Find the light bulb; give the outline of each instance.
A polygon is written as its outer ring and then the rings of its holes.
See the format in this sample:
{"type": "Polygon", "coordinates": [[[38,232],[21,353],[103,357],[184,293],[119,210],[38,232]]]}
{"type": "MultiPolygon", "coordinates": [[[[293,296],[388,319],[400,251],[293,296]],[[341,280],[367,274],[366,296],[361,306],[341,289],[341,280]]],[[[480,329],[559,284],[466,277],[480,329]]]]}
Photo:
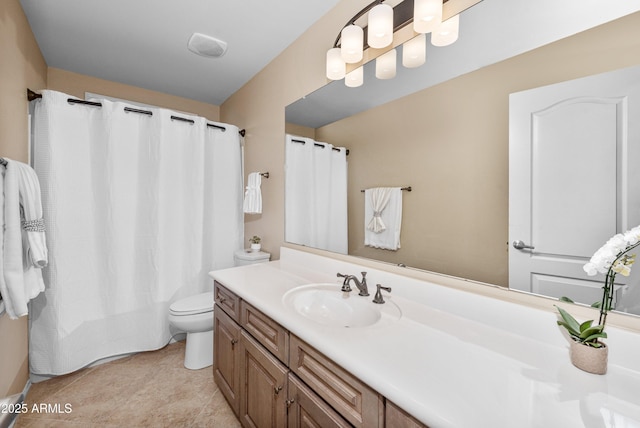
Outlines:
{"type": "Polygon", "coordinates": [[[326,75],[328,79],[335,80],[339,80],[345,77],[346,68],[346,64],[342,58],[340,48],[332,48],[327,51],[326,60],[326,75]]]}
{"type": "Polygon", "coordinates": [[[390,45],[393,40],[393,8],[387,4],[379,4],[370,10],[368,16],[368,30],[367,42],[370,47],[375,48],[383,48],[390,45]]]}
{"type": "Polygon", "coordinates": [[[345,85],[348,87],[360,87],[363,83],[363,67],[361,66],[346,74],[345,79],[345,85]]]}
{"type": "Polygon", "coordinates": [[[456,15],[443,22],[438,29],[433,32],[431,36],[431,41],[432,45],[440,47],[449,45],[453,43],[458,39],[459,33],[459,15],[456,15]]]}
{"type": "Polygon", "coordinates": [[[426,62],[426,34],[419,34],[419,35],[404,43],[402,50],[403,56],[402,62],[404,67],[409,68],[414,68],[420,66],[426,62]]]}
{"type": "Polygon", "coordinates": [[[363,54],[363,28],[353,24],[345,27],[341,33],[341,56],[346,63],[356,63],[362,60],[363,54]]]}
{"type": "Polygon", "coordinates": [[[414,30],[419,33],[426,33],[434,31],[440,24],[442,20],[442,16],[443,0],[415,0],[414,5],[414,18],[413,22],[414,30]]]}
{"type": "Polygon", "coordinates": [[[390,79],[396,76],[396,49],[393,49],[376,58],[376,70],[375,74],[378,79],[390,79]]]}

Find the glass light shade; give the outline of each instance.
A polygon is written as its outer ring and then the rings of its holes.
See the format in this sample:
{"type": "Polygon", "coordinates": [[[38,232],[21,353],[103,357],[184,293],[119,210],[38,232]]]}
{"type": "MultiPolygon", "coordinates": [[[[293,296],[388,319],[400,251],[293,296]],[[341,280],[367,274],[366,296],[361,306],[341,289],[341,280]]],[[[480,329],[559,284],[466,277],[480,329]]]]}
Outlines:
{"type": "Polygon", "coordinates": [[[432,33],[431,38],[431,43],[435,46],[445,46],[449,45],[453,43],[458,39],[459,31],[459,15],[456,15],[443,22],[437,30],[432,33]]]}
{"type": "Polygon", "coordinates": [[[404,43],[402,48],[403,56],[402,62],[404,67],[409,68],[414,68],[420,66],[426,62],[426,34],[419,34],[419,35],[404,43]]]}
{"type": "Polygon", "coordinates": [[[356,63],[362,60],[363,56],[363,30],[361,27],[352,24],[345,27],[341,33],[341,55],[343,60],[347,63],[356,63]]]}
{"type": "Polygon", "coordinates": [[[340,48],[332,48],[327,51],[326,60],[326,75],[328,79],[335,80],[339,80],[345,77],[346,69],[346,64],[342,58],[340,48]]]}
{"type": "Polygon", "coordinates": [[[420,33],[426,33],[434,31],[442,23],[442,18],[443,0],[415,0],[414,5],[414,21],[413,19],[414,31],[420,33]]]}
{"type": "Polygon", "coordinates": [[[348,87],[360,87],[363,83],[363,67],[361,66],[346,74],[345,79],[345,85],[348,87]]]}
{"type": "Polygon", "coordinates": [[[375,48],[383,48],[389,46],[393,40],[393,8],[387,4],[378,4],[369,11],[368,18],[367,42],[370,47],[375,48]]]}
{"type": "Polygon", "coordinates": [[[376,77],[379,79],[390,79],[396,76],[396,49],[392,49],[386,53],[376,58],[376,77]]]}

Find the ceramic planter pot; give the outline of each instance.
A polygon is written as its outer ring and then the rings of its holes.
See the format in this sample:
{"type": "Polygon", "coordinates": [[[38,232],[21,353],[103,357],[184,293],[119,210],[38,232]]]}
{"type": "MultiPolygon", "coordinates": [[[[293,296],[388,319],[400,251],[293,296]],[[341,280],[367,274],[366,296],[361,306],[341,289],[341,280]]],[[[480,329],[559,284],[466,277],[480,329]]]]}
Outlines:
{"type": "Polygon", "coordinates": [[[251,243],[251,245],[250,247],[252,252],[256,252],[260,251],[261,247],[261,244],[259,243],[251,243]]]}
{"type": "Polygon", "coordinates": [[[570,348],[570,356],[572,364],[578,368],[584,371],[595,374],[605,374],[607,370],[608,356],[608,347],[605,345],[599,348],[588,346],[575,341],[571,341],[570,348]]]}

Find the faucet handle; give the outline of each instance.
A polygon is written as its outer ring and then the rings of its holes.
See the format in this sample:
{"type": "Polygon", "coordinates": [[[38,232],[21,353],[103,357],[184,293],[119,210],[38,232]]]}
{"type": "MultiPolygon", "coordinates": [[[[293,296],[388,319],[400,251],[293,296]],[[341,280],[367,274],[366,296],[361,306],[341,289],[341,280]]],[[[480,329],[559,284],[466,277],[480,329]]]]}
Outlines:
{"type": "Polygon", "coordinates": [[[384,304],[385,302],[381,293],[381,290],[384,290],[388,292],[391,292],[391,287],[385,287],[380,284],[376,284],[377,290],[375,296],[373,300],[373,303],[380,304],[384,304]]]}
{"type": "Polygon", "coordinates": [[[350,286],[348,282],[349,276],[350,275],[340,274],[342,273],[337,273],[337,277],[345,278],[344,279],[343,284],[341,288],[341,291],[344,292],[350,292],[352,291],[350,286]]]}

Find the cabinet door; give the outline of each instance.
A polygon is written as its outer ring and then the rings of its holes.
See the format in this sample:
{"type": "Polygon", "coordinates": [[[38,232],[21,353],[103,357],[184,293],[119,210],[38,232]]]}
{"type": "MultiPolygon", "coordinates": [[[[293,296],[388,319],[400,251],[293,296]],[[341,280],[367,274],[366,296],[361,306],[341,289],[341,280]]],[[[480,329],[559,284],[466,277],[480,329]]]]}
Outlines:
{"type": "Polygon", "coordinates": [[[259,428],[286,427],[286,414],[287,378],[288,368],[272,355],[246,332],[241,330],[240,340],[241,390],[239,419],[244,427],[255,427],[259,428]]]}
{"type": "Polygon", "coordinates": [[[386,411],[385,415],[386,421],[386,427],[391,428],[428,428],[423,424],[421,423],[404,411],[388,400],[386,403],[386,411]]]}
{"type": "Polygon", "coordinates": [[[288,406],[288,428],[308,428],[349,428],[352,426],[334,410],[330,406],[294,375],[290,372],[289,377],[289,388],[287,404],[288,406]]]}
{"type": "Polygon", "coordinates": [[[240,378],[239,351],[240,327],[223,311],[217,306],[214,312],[214,360],[213,369],[214,379],[220,390],[231,406],[236,416],[239,411],[239,398],[240,378]]]}

